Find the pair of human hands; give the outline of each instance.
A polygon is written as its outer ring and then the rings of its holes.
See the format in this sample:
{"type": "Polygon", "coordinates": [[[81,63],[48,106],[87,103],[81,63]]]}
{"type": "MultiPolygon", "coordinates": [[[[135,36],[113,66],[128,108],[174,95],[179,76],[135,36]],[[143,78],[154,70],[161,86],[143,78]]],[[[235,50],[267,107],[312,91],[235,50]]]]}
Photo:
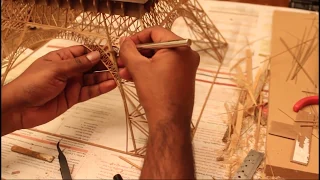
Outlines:
{"type": "MultiPolygon", "coordinates": [[[[94,67],[97,67],[100,60],[100,53],[95,51],[88,53],[86,48],[82,46],[75,46],[51,52],[38,59],[29,67],[16,79],[2,88],[2,125],[11,124],[11,129],[3,133],[9,133],[12,131],[25,128],[31,128],[46,123],[60,115],[77,103],[82,102],[108,92],[116,88],[116,84],[109,72],[90,73],[94,67]]],[[[120,77],[125,79],[132,80],[135,84],[140,102],[145,110],[148,119],[158,119],[164,121],[177,114],[181,114],[190,117],[192,113],[194,99],[195,79],[196,70],[198,66],[200,58],[198,54],[189,47],[183,47],[172,49],[162,49],[155,52],[148,51],[144,52],[139,52],[134,44],[157,42],[161,42],[182,39],[170,31],[160,27],[153,27],[144,30],[132,36],[121,39],[120,51],[120,55],[118,59],[119,73],[120,77]]],[[[154,126],[158,120],[149,121],[149,125],[154,126]]],[[[190,122],[185,122],[189,125],[190,122]]]]}

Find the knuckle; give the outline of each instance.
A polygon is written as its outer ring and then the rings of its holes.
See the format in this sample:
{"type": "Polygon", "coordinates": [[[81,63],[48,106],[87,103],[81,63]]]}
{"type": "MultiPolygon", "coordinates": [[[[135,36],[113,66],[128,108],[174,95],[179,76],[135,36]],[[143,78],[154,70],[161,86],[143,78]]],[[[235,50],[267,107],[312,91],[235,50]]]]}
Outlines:
{"type": "Polygon", "coordinates": [[[132,46],[132,42],[128,39],[130,38],[125,38],[120,47],[119,53],[123,52],[122,53],[126,50],[122,50],[128,48],[132,46]]]}
{"type": "Polygon", "coordinates": [[[101,81],[100,80],[99,76],[100,78],[99,74],[95,73],[94,75],[93,73],[93,78],[92,82],[93,84],[97,84],[101,81]]]}
{"type": "Polygon", "coordinates": [[[126,48],[121,48],[119,52],[119,56],[122,61],[125,62],[127,61],[126,55],[126,51],[122,50],[126,48]]]}
{"type": "MultiPolygon", "coordinates": [[[[128,38],[125,38],[122,43],[121,46],[122,47],[126,47],[131,44],[130,43],[130,42],[128,38]]],[[[121,52],[121,47],[120,50],[121,52]]]]}
{"type": "Polygon", "coordinates": [[[74,58],[74,62],[77,64],[82,64],[81,60],[78,59],[80,58],[74,58]]]}
{"type": "Polygon", "coordinates": [[[46,56],[49,57],[55,55],[57,53],[54,51],[50,51],[52,52],[47,53],[46,56]]]}
{"type": "Polygon", "coordinates": [[[103,92],[100,85],[98,85],[97,90],[98,90],[98,94],[96,95],[100,94],[103,94],[103,92]]]}
{"type": "Polygon", "coordinates": [[[93,92],[92,88],[89,88],[88,91],[88,95],[89,99],[93,97],[93,92]]]}
{"type": "Polygon", "coordinates": [[[84,58],[78,57],[77,57],[73,59],[75,63],[79,65],[83,64],[84,58]]]}
{"type": "Polygon", "coordinates": [[[70,58],[68,54],[67,55],[66,51],[57,51],[56,53],[59,55],[62,60],[65,60],[70,58]]]}

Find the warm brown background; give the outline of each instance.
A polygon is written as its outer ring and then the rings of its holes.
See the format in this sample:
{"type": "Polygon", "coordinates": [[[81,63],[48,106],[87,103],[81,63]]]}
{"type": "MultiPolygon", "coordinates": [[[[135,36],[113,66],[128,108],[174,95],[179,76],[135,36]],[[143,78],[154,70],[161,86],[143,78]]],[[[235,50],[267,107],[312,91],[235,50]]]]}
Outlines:
{"type": "Polygon", "coordinates": [[[288,7],[289,3],[289,0],[223,0],[226,1],[238,2],[247,3],[257,4],[264,5],[277,6],[288,7]]]}

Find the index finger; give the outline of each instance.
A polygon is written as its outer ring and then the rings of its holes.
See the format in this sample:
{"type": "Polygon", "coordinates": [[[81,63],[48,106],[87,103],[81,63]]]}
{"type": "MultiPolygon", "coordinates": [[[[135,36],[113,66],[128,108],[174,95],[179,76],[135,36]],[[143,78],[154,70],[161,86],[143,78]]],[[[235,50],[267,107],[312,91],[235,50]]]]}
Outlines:
{"type": "Polygon", "coordinates": [[[69,50],[74,57],[83,56],[81,55],[87,54],[89,50],[84,46],[80,45],[76,45],[78,46],[72,46],[62,50],[67,50],[65,51],[69,50]]]}
{"type": "Polygon", "coordinates": [[[72,46],[63,48],[58,50],[53,51],[45,55],[44,57],[49,56],[53,56],[57,58],[57,59],[64,60],[73,58],[81,56],[88,53],[90,51],[87,48],[81,45],[75,45],[77,46],[72,46]]]}
{"type": "Polygon", "coordinates": [[[169,41],[183,39],[172,32],[162,27],[156,26],[157,27],[152,27],[142,30],[144,31],[139,32],[134,35],[130,37],[135,44],[149,43],[153,43],[164,42],[169,41]]]}

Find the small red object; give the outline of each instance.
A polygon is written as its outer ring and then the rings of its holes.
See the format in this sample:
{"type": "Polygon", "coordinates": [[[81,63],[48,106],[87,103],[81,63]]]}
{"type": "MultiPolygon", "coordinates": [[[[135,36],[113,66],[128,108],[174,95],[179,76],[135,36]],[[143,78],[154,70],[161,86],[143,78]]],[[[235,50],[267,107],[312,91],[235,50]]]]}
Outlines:
{"type": "Polygon", "coordinates": [[[299,112],[298,111],[306,106],[311,105],[319,104],[319,97],[317,96],[311,96],[303,98],[296,103],[295,104],[293,107],[293,109],[295,112],[299,112]]]}

